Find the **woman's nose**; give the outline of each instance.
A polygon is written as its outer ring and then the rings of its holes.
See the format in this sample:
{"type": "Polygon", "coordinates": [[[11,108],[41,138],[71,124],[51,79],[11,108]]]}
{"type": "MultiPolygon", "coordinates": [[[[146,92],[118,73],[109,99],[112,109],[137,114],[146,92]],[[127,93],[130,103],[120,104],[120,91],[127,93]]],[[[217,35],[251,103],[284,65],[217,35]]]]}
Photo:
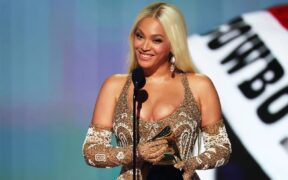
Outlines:
{"type": "Polygon", "coordinates": [[[147,51],[150,50],[150,45],[149,40],[145,40],[143,44],[142,45],[142,49],[143,51],[147,51]]]}

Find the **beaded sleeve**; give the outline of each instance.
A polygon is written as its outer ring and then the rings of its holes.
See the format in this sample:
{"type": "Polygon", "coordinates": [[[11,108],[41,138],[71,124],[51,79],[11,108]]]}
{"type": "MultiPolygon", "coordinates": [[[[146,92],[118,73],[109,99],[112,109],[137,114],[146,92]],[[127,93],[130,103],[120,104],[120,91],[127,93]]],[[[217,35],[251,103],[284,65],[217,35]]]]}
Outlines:
{"type": "Polygon", "coordinates": [[[96,125],[90,125],[84,142],[82,152],[83,150],[83,155],[87,164],[96,167],[104,168],[113,167],[120,165],[126,165],[132,162],[132,150],[131,146],[121,147],[114,147],[111,145],[112,137],[112,133],[111,129],[100,127],[96,125]]]}
{"type": "Polygon", "coordinates": [[[221,118],[221,120],[217,122],[214,124],[206,126],[202,128],[202,134],[204,142],[205,151],[201,153],[197,156],[192,157],[187,160],[188,165],[185,165],[193,170],[197,170],[215,168],[223,165],[228,162],[231,152],[232,152],[231,145],[230,141],[229,141],[225,126],[223,121],[221,118]]]}

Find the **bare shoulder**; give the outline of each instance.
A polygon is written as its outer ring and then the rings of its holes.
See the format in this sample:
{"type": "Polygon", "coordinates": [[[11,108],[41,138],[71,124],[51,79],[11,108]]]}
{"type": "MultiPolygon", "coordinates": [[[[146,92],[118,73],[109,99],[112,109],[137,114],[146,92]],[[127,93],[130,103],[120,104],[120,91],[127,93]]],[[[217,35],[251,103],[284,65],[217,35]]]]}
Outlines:
{"type": "Polygon", "coordinates": [[[114,74],[110,76],[104,81],[104,82],[102,86],[101,91],[111,91],[116,95],[116,99],[117,98],[121,91],[121,90],[125,83],[128,77],[128,74],[114,74]]]}
{"type": "Polygon", "coordinates": [[[117,74],[109,76],[106,80],[105,80],[97,97],[96,104],[94,110],[92,122],[92,124],[97,124],[101,126],[101,127],[105,127],[112,128],[112,122],[114,111],[114,107],[115,109],[116,102],[121,92],[121,90],[128,76],[129,75],[121,74],[117,74]]]}
{"type": "Polygon", "coordinates": [[[114,74],[110,76],[104,81],[104,85],[115,86],[117,86],[122,84],[127,80],[128,74],[114,74]]]}
{"type": "Polygon", "coordinates": [[[194,88],[192,89],[203,90],[213,88],[214,90],[214,86],[212,80],[206,75],[198,73],[187,73],[187,77],[189,82],[190,87],[194,88]]]}
{"type": "Polygon", "coordinates": [[[194,94],[195,97],[196,95],[196,99],[200,108],[199,108],[201,112],[202,126],[203,127],[208,126],[206,125],[212,124],[216,122],[221,119],[221,106],[219,97],[215,87],[214,87],[213,83],[209,77],[205,75],[201,74],[192,74],[192,73],[187,75],[189,81],[189,85],[191,90],[194,94]]]}

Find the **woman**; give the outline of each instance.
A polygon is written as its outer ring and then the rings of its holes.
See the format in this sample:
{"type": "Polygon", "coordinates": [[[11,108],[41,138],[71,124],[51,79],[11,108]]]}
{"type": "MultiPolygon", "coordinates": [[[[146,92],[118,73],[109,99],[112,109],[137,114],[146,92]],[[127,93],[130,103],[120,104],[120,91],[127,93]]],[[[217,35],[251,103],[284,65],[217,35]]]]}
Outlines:
{"type": "Polygon", "coordinates": [[[105,81],[99,93],[95,107],[92,121],[83,146],[83,153],[86,161],[89,165],[97,167],[111,167],[122,165],[122,169],[118,179],[132,179],[132,108],[133,85],[131,85],[131,73],[134,69],[139,67],[143,69],[146,81],[143,91],[139,96],[138,109],[140,142],[137,147],[137,174],[140,179],[183,179],[197,179],[198,177],[194,170],[219,167],[228,161],[232,149],[221,116],[221,109],[217,93],[211,81],[207,76],[194,73],[187,45],[187,34],[183,16],[176,7],[165,3],[156,3],[144,8],[138,16],[130,34],[130,62],[128,75],[113,75],[105,81]],[[192,153],[195,143],[200,131],[204,139],[205,151],[195,156],[192,153]],[[171,128],[173,136],[154,139],[157,134],[167,126],[171,128]],[[116,135],[118,147],[111,147],[111,141],[112,131],[116,135]],[[166,160],[168,153],[175,159],[166,160]]]}

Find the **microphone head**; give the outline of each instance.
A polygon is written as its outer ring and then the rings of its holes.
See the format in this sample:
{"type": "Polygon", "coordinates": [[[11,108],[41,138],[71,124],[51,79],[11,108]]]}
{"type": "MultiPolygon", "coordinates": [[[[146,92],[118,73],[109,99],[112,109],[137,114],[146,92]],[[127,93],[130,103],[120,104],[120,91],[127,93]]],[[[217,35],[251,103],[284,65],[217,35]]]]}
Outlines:
{"type": "Polygon", "coordinates": [[[134,85],[134,89],[137,90],[139,90],[144,87],[144,86],[146,82],[145,75],[144,77],[144,72],[142,68],[137,68],[133,70],[132,75],[132,80],[134,85]]]}

